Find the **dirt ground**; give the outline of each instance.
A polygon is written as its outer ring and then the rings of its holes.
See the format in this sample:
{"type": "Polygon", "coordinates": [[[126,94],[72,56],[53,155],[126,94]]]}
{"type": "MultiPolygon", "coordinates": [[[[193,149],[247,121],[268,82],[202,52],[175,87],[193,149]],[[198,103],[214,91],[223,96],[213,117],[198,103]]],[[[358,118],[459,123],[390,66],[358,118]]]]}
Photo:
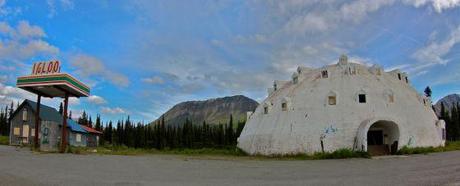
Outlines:
{"type": "Polygon", "coordinates": [[[162,185],[283,185],[460,185],[460,151],[403,157],[385,157],[374,159],[317,160],[304,161],[284,160],[253,160],[245,158],[234,158],[161,155],[135,156],[89,155],[55,154],[47,154],[33,153],[28,150],[7,146],[0,146],[0,185],[162,185]]]}

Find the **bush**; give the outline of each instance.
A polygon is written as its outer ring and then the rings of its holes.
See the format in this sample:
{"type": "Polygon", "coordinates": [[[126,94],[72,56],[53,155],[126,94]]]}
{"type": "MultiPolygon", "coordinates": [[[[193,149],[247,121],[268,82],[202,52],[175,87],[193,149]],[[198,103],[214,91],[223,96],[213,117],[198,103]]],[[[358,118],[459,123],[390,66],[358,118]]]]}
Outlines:
{"type": "MultiPolygon", "coordinates": [[[[319,152],[309,155],[311,154],[303,154],[283,155],[277,155],[271,156],[271,158],[284,159],[306,160],[310,160],[331,159],[337,159],[358,158],[370,158],[370,156],[367,152],[357,151],[352,151],[354,150],[343,148],[345,149],[339,149],[335,151],[331,152],[319,152]]],[[[260,154],[259,157],[261,157],[260,154]]]]}
{"type": "Polygon", "coordinates": [[[9,143],[9,137],[7,136],[0,136],[0,145],[8,145],[9,143]]]}
{"type": "Polygon", "coordinates": [[[445,143],[447,144],[443,147],[413,147],[413,148],[405,146],[398,151],[397,154],[401,155],[418,154],[425,154],[437,152],[444,152],[449,151],[460,150],[460,141],[450,141],[445,143]]]}

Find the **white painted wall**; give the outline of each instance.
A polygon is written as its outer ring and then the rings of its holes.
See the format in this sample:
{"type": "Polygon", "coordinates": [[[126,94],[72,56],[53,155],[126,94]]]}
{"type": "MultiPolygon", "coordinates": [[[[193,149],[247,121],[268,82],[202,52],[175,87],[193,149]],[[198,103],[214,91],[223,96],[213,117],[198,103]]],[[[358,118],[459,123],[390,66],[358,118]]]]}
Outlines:
{"type": "Polygon", "coordinates": [[[280,86],[265,99],[250,117],[238,141],[238,147],[251,154],[260,154],[265,155],[282,154],[312,153],[321,151],[320,138],[323,138],[325,151],[332,151],[342,148],[356,149],[363,146],[367,149],[367,131],[372,124],[380,120],[392,121],[398,125],[400,135],[399,148],[405,146],[416,147],[445,145],[440,131],[446,127],[441,124],[437,125],[438,119],[431,107],[431,102],[424,104],[423,100],[428,100],[418,94],[405,80],[406,74],[398,71],[385,72],[377,66],[370,68],[366,66],[342,61],[343,62],[318,69],[312,69],[301,67],[297,71],[299,79],[297,85],[290,81],[280,86]],[[332,92],[337,95],[337,105],[328,105],[328,97],[332,92]],[[358,103],[358,95],[361,91],[366,94],[367,103],[358,103]],[[288,100],[288,111],[281,111],[281,102],[288,100]],[[328,78],[321,78],[321,70],[328,70],[328,78]],[[388,93],[393,93],[394,103],[389,102],[388,93]],[[269,108],[268,114],[264,114],[265,105],[269,108]],[[401,81],[398,77],[397,73],[401,73],[401,81]]]}

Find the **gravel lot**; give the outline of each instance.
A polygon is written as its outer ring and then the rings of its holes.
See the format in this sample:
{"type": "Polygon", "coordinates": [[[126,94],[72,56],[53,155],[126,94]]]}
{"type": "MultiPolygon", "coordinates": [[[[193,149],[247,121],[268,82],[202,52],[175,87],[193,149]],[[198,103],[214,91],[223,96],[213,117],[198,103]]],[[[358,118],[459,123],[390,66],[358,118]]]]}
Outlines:
{"type": "Polygon", "coordinates": [[[460,185],[460,151],[403,157],[384,157],[376,159],[319,160],[303,161],[254,160],[244,158],[202,157],[193,157],[166,155],[129,156],[87,155],[55,154],[43,154],[33,153],[27,150],[6,146],[0,146],[0,185],[162,185],[300,185],[460,185]]]}

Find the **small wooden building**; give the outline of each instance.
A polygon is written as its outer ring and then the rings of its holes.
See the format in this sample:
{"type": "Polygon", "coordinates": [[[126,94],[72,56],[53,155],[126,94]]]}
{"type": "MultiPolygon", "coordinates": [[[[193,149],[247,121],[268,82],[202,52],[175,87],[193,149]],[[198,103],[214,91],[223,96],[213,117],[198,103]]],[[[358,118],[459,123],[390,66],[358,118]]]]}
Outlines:
{"type": "MultiPolygon", "coordinates": [[[[26,99],[16,110],[13,114],[10,120],[10,145],[26,145],[34,143],[35,127],[34,123],[35,121],[35,115],[37,108],[37,103],[26,99]]],[[[61,139],[62,124],[63,116],[55,109],[51,107],[43,105],[40,105],[40,112],[39,116],[40,122],[39,140],[40,144],[40,150],[45,151],[57,151],[60,145],[61,139]]],[[[82,128],[83,127],[69,118],[67,121],[68,140],[68,144],[72,146],[87,146],[87,138],[88,132],[82,128]]]]}

